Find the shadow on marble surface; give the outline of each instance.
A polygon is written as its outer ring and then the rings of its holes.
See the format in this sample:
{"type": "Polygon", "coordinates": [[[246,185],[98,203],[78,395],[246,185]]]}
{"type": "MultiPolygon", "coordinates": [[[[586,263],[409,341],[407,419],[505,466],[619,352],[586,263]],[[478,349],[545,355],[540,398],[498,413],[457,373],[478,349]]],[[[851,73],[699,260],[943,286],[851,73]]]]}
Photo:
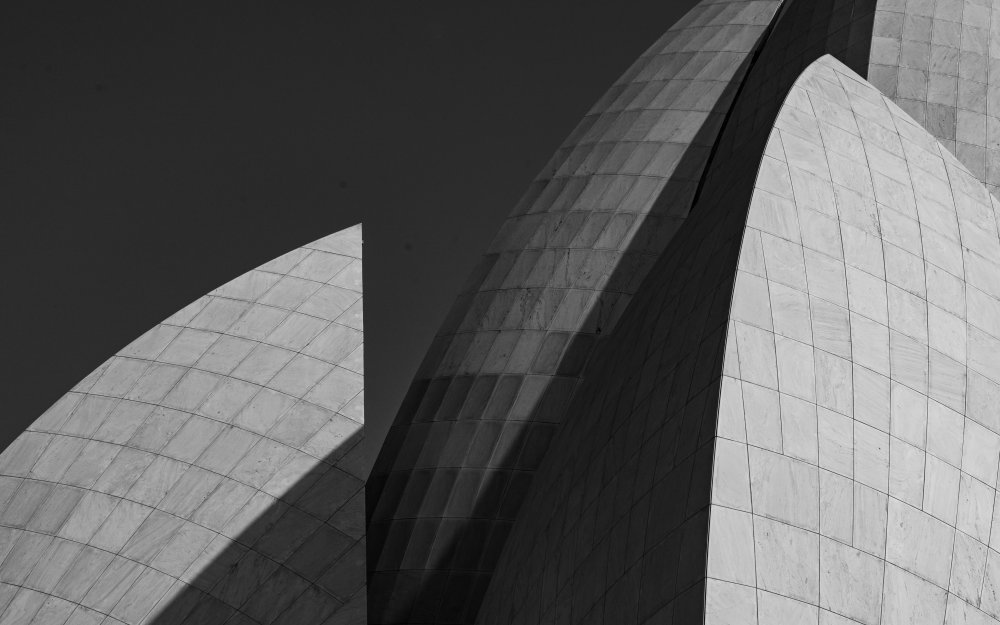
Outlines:
{"type": "MultiPolygon", "coordinates": [[[[330,525],[348,531],[346,535],[324,526],[318,528],[316,519],[288,505],[305,501],[324,502],[333,509],[359,492],[350,488],[361,480],[344,480],[338,467],[350,453],[361,454],[358,462],[370,464],[365,456],[363,427],[347,438],[305,477],[292,485],[276,504],[267,509],[229,544],[206,560],[201,570],[147,622],[153,625],[213,625],[225,623],[268,623],[332,625],[360,625],[366,623],[363,496],[356,498],[359,504],[342,509],[329,520],[330,525]],[[298,545],[304,534],[312,534],[304,540],[314,542],[306,557],[287,558],[279,564],[274,557],[291,550],[287,545],[298,545]],[[343,540],[350,534],[361,535],[360,539],[343,540]],[[233,603],[243,606],[239,613],[232,607],[233,603]]],[[[305,508],[316,509],[309,503],[305,508]]]]}

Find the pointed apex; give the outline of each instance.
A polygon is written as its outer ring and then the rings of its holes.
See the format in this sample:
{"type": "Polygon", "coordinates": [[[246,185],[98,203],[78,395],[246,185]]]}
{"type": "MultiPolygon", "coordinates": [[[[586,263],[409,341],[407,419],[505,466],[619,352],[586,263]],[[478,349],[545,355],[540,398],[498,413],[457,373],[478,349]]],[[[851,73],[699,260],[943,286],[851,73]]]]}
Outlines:
{"type": "Polygon", "coordinates": [[[352,257],[358,259],[362,259],[362,245],[363,241],[362,224],[358,224],[331,234],[314,242],[308,244],[304,247],[352,257]]]}

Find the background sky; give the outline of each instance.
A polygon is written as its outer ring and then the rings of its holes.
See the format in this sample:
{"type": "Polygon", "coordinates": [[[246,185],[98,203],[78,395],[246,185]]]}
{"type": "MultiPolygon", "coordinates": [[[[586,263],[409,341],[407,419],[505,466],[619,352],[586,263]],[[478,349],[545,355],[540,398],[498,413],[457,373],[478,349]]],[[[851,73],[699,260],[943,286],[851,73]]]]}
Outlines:
{"type": "Polygon", "coordinates": [[[3,411],[0,415],[1,449],[75,383],[130,341],[196,297],[280,254],[358,222],[365,223],[366,422],[373,449],[392,420],[414,371],[461,283],[531,179],[600,95],[694,0],[562,0],[500,3],[334,1],[310,8],[293,3],[65,3],[0,2],[0,220],[3,291],[3,411]]]}

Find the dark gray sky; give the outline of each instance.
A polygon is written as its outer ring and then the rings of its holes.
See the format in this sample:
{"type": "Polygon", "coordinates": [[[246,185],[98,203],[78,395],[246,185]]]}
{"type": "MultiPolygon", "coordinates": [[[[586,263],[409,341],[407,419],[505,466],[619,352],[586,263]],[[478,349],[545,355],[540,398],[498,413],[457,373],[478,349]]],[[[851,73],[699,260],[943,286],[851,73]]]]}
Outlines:
{"type": "Polygon", "coordinates": [[[621,72],[695,2],[691,0],[577,0],[488,3],[400,2],[259,3],[205,3],[5,2],[0,9],[0,200],[3,214],[4,411],[0,425],[1,449],[73,384],[135,337],[199,295],[290,249],[363,220],[365,232],[366,410],[370,441],[381,439],[430,340],[461,282],[523,190],[574,125],[621,72]]]}

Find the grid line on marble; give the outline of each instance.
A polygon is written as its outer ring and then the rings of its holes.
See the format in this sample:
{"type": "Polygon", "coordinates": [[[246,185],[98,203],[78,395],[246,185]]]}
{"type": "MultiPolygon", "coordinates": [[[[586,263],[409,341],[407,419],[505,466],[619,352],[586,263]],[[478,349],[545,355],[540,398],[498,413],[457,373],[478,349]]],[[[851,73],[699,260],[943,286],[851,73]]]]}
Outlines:
{"type": "MultiPolygon", "coordinates": [[[[1000,375],[991,363],[972,355],[997,339],[979,326],[1000,293],[971,297],[995,269],[973,273],[973,266],[1000,261],[994,199],[959,162],[907,116],[846,69],[826,60],[807,73],[789,96],[763,161],[744,241],[733,302],[734,355],[722,383],[717,461],[729,465],[713,493],[713,506],[727,522],[710,536],[708,577],[720,580],[719,596],[750,567],[768,573],[755,586],[786,598],[766,600],[817,618],[826,611],[863,623],[971,618],[983,623],[1000,615],[991,563],[998,556],[992,531],[1000,445],[999,427],[970,396],[993,393],[1000,375]],[[712,560],[713,548],[724,550],[733,539],[734,527],[750,524],[786,539],[817,545],[816,560],[798,552],[799,568],[783,574],[775,569],[776,546],[754,539],[758,554],[747,562],[712,560]],[[741,327],[773,335],[768,376],[745,368],[741,327]],[[826,163],[793,158],[799,138],[815,144],[826,163]],[[779,225],[760,198],[787,197],[786,221],[779,225]],[[866,162],[867,176],[845,176],[839,159],[866,162]],[[847,115],[820,117],[817,111],[840,107],[847,115]],[[748,450],[734,461],[734,442],[748,450]],[[742,467],[747,479],[738,479],[734,462],[742,467]],[[826,216],[834,230],[817,227],[826,216]],[[986,343],[973,348],[977,332],[986,343]],[[833,201],[811,202],[821,194],[833,201]]],[[[720,598],[717,619],[730,614],[720,598]]]]}
{"type": "Polygon", "coordinates": [[[876,11],[868,79],[924,126],[995,194],[1000,184],[1000,111],[995,83],[1000,50],[996,44],[1000,24],[994,15],[996,5],[984,0],[939,0],[935,2],[901,2],[897,0],[880,0],[876,11]]]}
{"type": "Polygon", "coordinates": [[[701,2],[653,46],[603,96],[555,154],[504,223],[479,267],[473,272],[432,345],[379,455],[368,488],[370,594],[381,611],[369,615],[373,623],[397,623],[413,618],[471,622],[497,556],[523,496],[598,337],[611,332],[643,276],[683,222],[723,116],[751,52],[770,21],[778,1],[709,1],[701,2]]]}
{"type": "MultiPolygon", "coordinates": [[[[295,250],[236,279],[186,307],[126,347],[65,395],[0,456],[3,543],[0,580],[32,592],[51,592],[62,584],[76,591],[81,609],[102,607],[108,622],[285,622],[316,620],[344,623],[365,620],[363,483],[369,466],[363,450],[363,337],[360,225],[295,250]],[[29,547],[43,540],[46,558],[29,547]],[[89,579],[73,568],[93,566],[89,579]]],[[[21,593],[6,597],[0,623],[20,612],[21,593]]]]}
{"type": "Polygon", "coordinates": [[[743,85],[704,183],[705,193],[636,294],[616,332],[601,349],[570,407],[572,417],[565,420],[515,523],[478,618],[481,623],[588,622],[691,622],[704,616],[704,543],[707,539],[717,383],[711,380],[721,374],[721,351],[739,246],[754,182],[753,164],[759,161],[784,95],[808,63],[827,51],[862,69],[866,60],[874,3],[786,2],[743,85]]]}

